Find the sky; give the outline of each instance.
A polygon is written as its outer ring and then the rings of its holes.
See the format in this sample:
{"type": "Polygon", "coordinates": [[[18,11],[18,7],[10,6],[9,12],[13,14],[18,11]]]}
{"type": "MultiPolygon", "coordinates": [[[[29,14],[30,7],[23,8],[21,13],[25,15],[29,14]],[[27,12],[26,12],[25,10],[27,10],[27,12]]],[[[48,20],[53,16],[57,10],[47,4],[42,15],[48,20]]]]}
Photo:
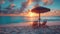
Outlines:
{"type": "MultiPolygon", "coordinates": [[[[50,8],[51,9],[55,9],[60,10],[60,0],[53,0],[53,4],[49,5],[43,5],[43,3],[41,1],[39,4],[44,7],[50,8]]],[[[20,8],[22,4],[22,2],[25,2],[27,0],[14,0],[13,2],[16,6],[15,5],[15,9],[18,8],[20,8]]],[[[6,3],[2,4],[2,8],[5,8],[11,3],[7,0],[5,0],[5,2],[6,3]]],[[[34,3],[28,8],[33,8],[31,6],[35,5],[34,4],[34,3]]]]}
{"type": "Polygon", "coordinates": [[[52,2],[54,3],[49,6],[45,6],[52,9],[55,9],[60,10],[60,0],[55,0],[52,2]]]}

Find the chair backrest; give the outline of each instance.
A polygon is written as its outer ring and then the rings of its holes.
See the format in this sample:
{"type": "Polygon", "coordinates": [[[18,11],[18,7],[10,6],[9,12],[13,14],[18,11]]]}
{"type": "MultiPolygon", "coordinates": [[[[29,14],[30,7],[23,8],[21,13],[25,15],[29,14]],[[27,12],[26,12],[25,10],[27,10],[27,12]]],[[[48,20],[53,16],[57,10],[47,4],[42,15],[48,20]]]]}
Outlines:
{"type": "Polygon", "coordinates": [[[42,25],[46,25],[47,21],[48,20],[44,20],[42,24],[42,25]]]}

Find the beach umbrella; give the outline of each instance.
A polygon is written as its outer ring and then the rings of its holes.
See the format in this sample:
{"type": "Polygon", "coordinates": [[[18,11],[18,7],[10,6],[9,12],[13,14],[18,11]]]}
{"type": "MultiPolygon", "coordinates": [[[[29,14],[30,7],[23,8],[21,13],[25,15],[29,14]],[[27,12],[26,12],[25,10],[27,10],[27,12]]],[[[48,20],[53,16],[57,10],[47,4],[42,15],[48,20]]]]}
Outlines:
{"type": "Polygon", "coordinates": [[[31,12],[39,14],[39,23],[37,24],[40,24],[40,13],[45,13],[50,11],[50,9],[45,7],[38,6],[38,7],[32,9],[31,12]]]}

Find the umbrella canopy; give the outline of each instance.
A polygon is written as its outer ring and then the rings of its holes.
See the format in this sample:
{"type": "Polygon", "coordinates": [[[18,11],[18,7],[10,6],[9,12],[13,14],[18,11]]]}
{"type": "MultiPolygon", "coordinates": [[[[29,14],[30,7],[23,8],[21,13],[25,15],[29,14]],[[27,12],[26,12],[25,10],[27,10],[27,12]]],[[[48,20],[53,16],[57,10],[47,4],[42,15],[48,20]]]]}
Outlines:
{"type": "Polygon", "coordinates": [[[35,8],[34,8],[30,11],[37,13],[42,13],[49,12],[51,10],[49,8],[41,7],[40,6],[35,8]]]}

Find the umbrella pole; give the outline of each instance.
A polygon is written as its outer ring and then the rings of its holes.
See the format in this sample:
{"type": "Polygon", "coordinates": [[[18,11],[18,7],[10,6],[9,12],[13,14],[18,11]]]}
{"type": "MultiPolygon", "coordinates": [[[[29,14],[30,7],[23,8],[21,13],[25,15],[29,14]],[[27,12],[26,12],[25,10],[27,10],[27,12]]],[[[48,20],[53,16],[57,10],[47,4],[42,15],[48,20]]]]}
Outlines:
{"type": "Polygon", "coordinates": [[[39,15],[39,19],[38,26],[40,26],[40,12],[39,15]]]}

